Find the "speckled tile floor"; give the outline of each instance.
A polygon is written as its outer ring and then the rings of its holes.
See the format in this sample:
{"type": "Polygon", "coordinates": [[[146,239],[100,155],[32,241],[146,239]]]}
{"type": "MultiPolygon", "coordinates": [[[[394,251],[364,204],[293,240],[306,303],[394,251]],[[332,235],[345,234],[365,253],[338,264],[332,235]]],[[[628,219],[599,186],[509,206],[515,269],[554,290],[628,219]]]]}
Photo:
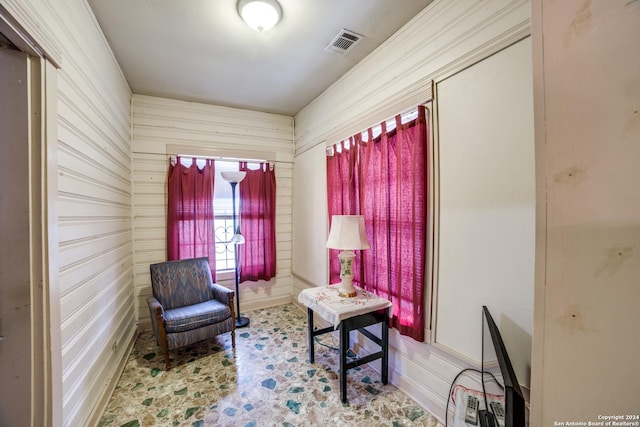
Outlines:
{"type": "Polygon", "coordinates": [[[406,395],[391,385],[381,385],[379,373],[366,365],[348,371],[348,405],[339,400],[338,353],[334,348],[337,340],[329,334],[318,337],[321,344],[316,343],[316,363],[308,364],[306,313],[289,303],[282,306],[242,313],[251,319],[250,327],[237,330],[235,357],[232,351],[230,333],[171,353],[172,369],[166,373],[163,360],[152,333],[146,332],[139,336],[114,393],[98,427],[173,426],[289,426],[424,426],[435,427],[441,425],[406,395]]]}

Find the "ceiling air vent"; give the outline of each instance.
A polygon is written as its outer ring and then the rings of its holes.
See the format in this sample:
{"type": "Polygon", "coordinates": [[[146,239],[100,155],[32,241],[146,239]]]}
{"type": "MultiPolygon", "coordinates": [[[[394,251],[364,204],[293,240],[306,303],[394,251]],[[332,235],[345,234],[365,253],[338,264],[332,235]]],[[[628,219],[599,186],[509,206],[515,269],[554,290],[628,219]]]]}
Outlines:
{"type": "Polygon", "coordinates": [[[338,34],[324,50],[341,55],[345,55],[349,50],[363,38],[363,36],[348,30],[342,29],[338,34]]]}

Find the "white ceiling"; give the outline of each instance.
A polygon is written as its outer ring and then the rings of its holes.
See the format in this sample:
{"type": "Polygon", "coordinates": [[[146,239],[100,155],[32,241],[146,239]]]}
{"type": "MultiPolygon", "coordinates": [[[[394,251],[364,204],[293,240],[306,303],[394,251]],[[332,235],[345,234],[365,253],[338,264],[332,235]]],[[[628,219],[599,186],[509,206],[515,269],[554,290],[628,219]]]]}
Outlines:
{"type": "Polygon", "coordinates": [[[294,115],[428,5],[433,0],[280,0],[284,17],[274,29],[263,33],[250,29],[238,15],[236,7],[237,0],[88,0],[134,93],[290,115],[294,115]],[[328,53],[324,49],[343,28],[365,36],[346,56],[328,53]]]}

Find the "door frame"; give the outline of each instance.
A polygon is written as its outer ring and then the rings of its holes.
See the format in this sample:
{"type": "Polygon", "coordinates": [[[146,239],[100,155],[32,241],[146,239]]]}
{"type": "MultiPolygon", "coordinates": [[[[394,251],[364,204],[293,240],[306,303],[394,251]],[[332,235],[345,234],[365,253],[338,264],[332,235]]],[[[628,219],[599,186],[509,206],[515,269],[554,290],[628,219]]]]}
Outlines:
{"type": "Polygon", "coordinates": [[[31,345],[31,425],[62,425],[62,354],[58,271],[57,200],[57,71],[49,56],[1,4],[0,7],[0,31],[19,49],[28,55],[29,83],[29,142],[30,210],[30,237],[31,345]]]}

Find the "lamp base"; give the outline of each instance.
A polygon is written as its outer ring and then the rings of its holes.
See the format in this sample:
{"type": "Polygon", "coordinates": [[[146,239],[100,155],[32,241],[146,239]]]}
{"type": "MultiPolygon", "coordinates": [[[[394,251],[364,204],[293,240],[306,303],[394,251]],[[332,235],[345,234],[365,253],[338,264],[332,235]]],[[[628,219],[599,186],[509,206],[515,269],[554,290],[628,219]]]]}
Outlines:
{"type": "Polygon", "coordinates": [[[355,255],[351,250],[343,250],[338,256],[340,263],[341,270],[340,274],[341,282],[338,289],[340,297],[351,298],[356,296],[357,292],[353,285],[353,279],[352,268],[355,255]]]}
{"type": "Polygon", "coordinates": [[[236,324],[236,328],[243,328],[249,326],[250,322],[250,320],[246,317],[237,317],[236,324]]]}
{"type": "Polygon", "coordinates": [[[357,291],[353,285],[351,278],[344,278],[344,276],[338,288],[338,296],[345,298],[352,298],[357,296],[357,291]]]}
{"type": "Polygon", "coordinates": [[[357,291],[351,291],[353,292],[339,290],[338,296],[345,298],[352,298],[357,296],[357,291]]]}

